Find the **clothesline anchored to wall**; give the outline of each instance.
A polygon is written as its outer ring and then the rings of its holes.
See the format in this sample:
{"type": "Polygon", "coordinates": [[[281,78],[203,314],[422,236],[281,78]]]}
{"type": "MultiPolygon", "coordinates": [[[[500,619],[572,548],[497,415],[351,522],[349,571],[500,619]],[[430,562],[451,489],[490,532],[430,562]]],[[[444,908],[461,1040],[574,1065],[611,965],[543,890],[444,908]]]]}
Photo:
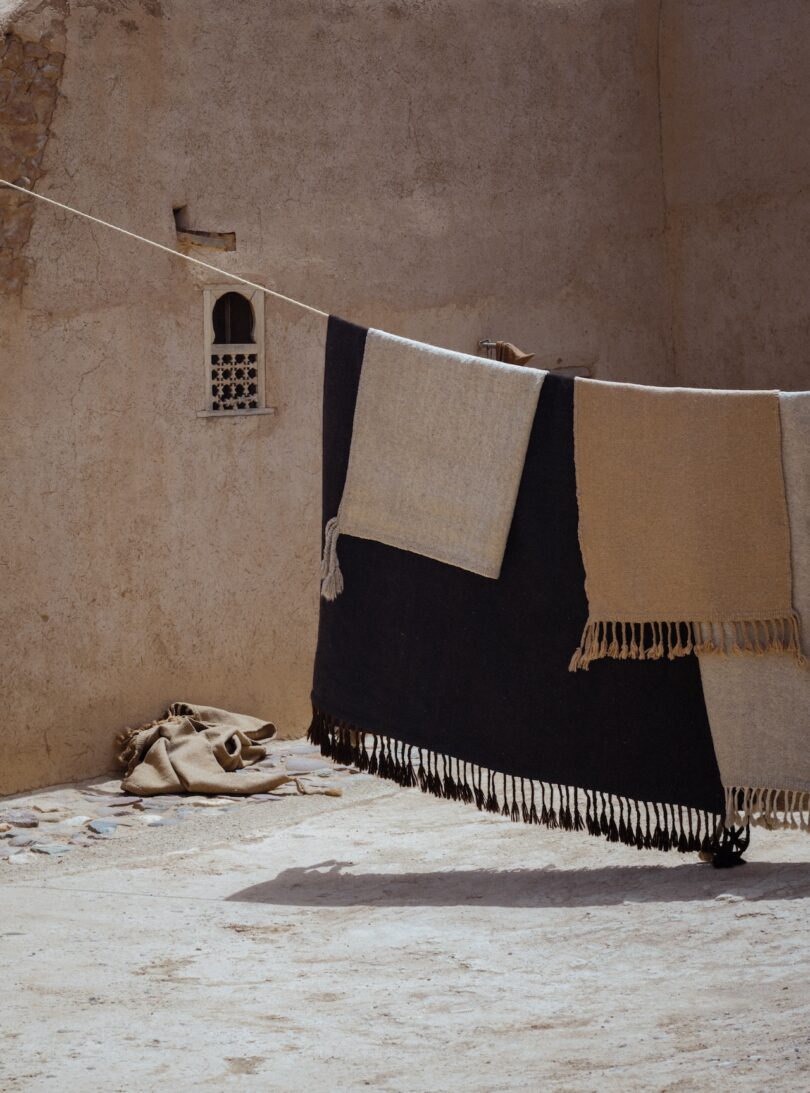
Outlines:
{"type": "Polygon", "coordinates": [[[86,220],[112,230],[196,265],[217,273],[225,277],[260,291],[275,298],[323,318],[329,318],[328,313],[262,285],[258,284],[212,264],[193,257],[182,252],[107,221],[7,180],[0,178],[0,184],[43,202],[61,209],[86,220]]]}

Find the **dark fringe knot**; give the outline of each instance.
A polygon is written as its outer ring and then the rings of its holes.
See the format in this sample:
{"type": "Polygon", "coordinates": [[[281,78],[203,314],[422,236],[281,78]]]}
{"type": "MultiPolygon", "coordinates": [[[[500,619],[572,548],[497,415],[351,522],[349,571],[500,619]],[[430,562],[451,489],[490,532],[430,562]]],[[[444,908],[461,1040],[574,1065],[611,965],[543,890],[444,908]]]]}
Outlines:
{"type": "Polygon", "coordinates": [[[530,824],[577,831],[643,849],[676,850],[682,853],[713,850],[717,835],[724,825],[721,815],[664,803],[638,801],[601,792],[506,775],[442,754],[415,747],[389,737],[362,731],[315,708],[307,739],[319,747],[322,754],[338,762],[434,796],[474,804],[478,809],[530,824]],[[580,793],[585,797],[585,812],[580,811],[580,793]]]}

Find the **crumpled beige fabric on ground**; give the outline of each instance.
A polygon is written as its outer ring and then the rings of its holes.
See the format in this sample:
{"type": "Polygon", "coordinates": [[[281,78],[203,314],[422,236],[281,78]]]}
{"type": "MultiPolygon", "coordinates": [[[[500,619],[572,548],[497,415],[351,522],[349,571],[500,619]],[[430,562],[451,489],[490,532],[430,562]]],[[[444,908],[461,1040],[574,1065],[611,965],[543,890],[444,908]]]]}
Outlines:
{"type": "Polygon", "coordinates": [[[276,726],[257,718],[214,708],[179,702],[171,704],[165,718],[151,725],[129,731],[122,736],[120,762],[127,769],[121,786],[123,791],[140,796],[187,792],[205,794],[245,795],[268,792],[294,780],[284,772],[275,770],[240,771],[266,758],[267,750],[262,744],[276,736],[276,726]]]}

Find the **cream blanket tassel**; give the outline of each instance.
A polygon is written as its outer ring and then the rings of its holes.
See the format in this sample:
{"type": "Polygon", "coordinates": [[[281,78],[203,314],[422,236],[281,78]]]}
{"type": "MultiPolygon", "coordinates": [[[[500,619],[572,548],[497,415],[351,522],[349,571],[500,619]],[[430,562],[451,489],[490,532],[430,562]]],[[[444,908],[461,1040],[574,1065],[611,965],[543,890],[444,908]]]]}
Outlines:
{"type": "Polygon", "coordinates": [[[344,587],[343,575],[340,569],[337,553],[337,544],[340,533],[339,520],[339,515],[330,519],[325,526],[323,555],[321,565],[321,596],[328,601],[334,601],[341,593],[344,587]]]}

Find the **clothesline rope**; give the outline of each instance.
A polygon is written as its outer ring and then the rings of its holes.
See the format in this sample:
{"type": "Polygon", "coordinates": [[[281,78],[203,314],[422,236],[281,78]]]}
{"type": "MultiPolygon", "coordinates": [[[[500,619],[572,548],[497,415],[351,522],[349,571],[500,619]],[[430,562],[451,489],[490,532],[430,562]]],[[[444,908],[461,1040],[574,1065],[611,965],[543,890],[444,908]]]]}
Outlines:
{"type": "Polygon", "coordinates": [[[270,296],[321,317],[328,318],[328,313],[271,289],[243,278],[238,275],[186,254],[172,248],[51,198],[27,188],[0,178],[0,184],[112,230],[221,275],[225,277],[260,291],[270,296]]]}

